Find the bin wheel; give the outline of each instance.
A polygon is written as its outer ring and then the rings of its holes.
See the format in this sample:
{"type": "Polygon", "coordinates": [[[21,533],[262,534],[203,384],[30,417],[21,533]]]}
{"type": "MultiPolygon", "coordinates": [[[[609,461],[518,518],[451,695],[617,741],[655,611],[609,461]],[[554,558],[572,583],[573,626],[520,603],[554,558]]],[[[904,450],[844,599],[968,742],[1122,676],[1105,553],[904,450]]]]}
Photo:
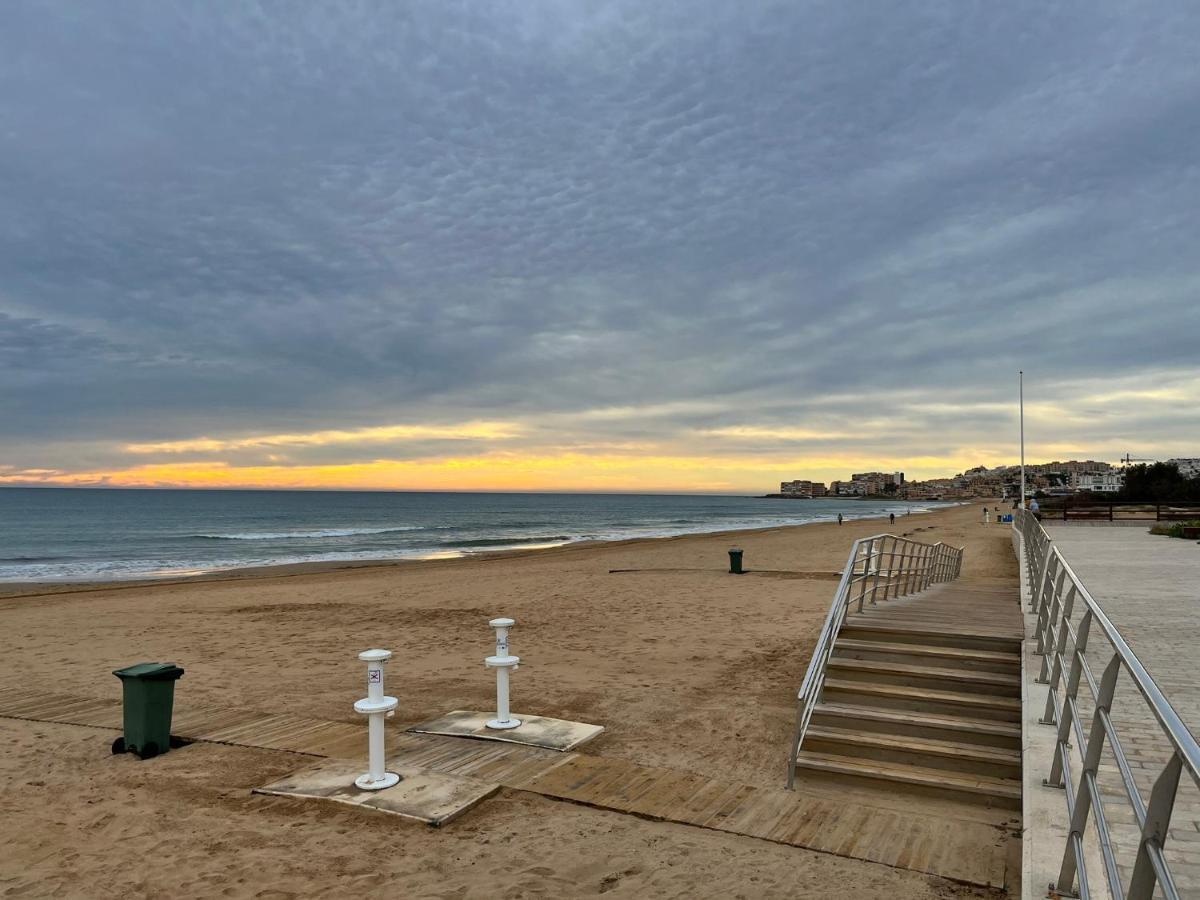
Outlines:
{"type": "Polygon", "coordinates": [[[156,743],[152,741],[149,741],[140,749],[139,756],[142,760],[150,759],[158,755],[160,751],[156,743]]]}
{"type": "Polygon", "coordinates": [[[124,737],[123,736],[115,739],[112,744],[111,751],[113,755],[118,755],[127,752],[127,749],[124,737]]]}

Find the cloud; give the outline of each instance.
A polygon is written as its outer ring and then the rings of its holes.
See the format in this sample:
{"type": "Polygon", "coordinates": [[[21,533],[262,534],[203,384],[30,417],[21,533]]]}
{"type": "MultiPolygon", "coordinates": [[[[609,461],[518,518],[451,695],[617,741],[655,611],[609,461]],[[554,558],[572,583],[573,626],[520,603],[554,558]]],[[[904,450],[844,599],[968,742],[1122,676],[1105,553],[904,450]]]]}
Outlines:
{"type": "Polygon", "coordinates": [[[470,422],[459,425],[434,426],[428,425],[397,425],[347,430],[327,430],[305,433],[260,435],[234,439],[199,438],[153,443],[128,444],[123,448],[126,452],[136,454],[162,454],[222,452],[249,449],[322,446],[345,444],[362,445],[436,439],[441,440],[478,440],[501,441],[519,436],[519,429],[512,424],[500,422],[470,422]]]}
{"type": "MultiPolygon", "coordinates": [[[[238,466],[361,466],[387,460],[624,455],[631,473],[656,471],[654,460],[734,455],[773,466],[900,467],[922,458],[950,468],[971,452],[1012,457],[1014,371],[1025,368],[1031,393],[1030,445],[1084,453],[1197,454],[1200,426],[1180,412],[1200,402],[1192,371],[1200,325],[1200,266],[1195,255],[1200,179],[1193,154],[1200,110],[1194,60],[1200,12],[1181,0],[1157,4],[1154,17],[1110,0],[1081,9],[1025,2],[861,11],[841,3],[531,2],[210,6],[122,1],[99,8],[11,4],[0,9],[0,459],[14,470],[109,473],[190,458],[238,466]]],[[[756,472],[713,480],[756,486],[767,474],[756,472]]]]}

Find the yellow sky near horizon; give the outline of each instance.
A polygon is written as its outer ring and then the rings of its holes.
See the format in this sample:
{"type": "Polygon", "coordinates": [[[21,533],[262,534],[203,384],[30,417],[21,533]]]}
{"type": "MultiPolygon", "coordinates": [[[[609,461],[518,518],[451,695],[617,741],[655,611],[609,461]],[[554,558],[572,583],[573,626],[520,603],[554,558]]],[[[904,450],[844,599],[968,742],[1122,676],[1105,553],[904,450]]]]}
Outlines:
{"type": "MultiPolygon", "coordinates": [[[[829,457],[786,460],[745,457],[624,455],[486,453],[481,455],[410,460],[379,459],[352,463],[237,465],[221,460],[148,463],[117,469],[70,472],[51,470],[0,471],[0,483],[72,486],[306,489],[524,491],[723,491],[761,493],[778,490],[778,481],[800,477],[821,481],[849,478],[853,471],[897,469],[873,458],[829,457]]],[[[949,476],[977,464],[1001,464],[1007,460],[982,451],[958,459],[925,457],[905,461],[903,470],[909,479],[949,476]]]]}
{"type": "MultiPolygon", "coordinates": [[[[768,493],[783,480],[806,478],[827,483],[863,471],[903,471],[909,480],[947,477],[973,467],[1012,464],[1019,459],[1012,405],[903,397],[866,416],[823,410],[796,421],[705,426],[670,421],[670,415],[705,410],[702,405],[605,408],[524,418],[470,418],[455,422],[408,422],[253,433],[201,434],[170,439],[80,442],[64,458],[93,461],[77,465],[46,459],[37,468],[0,463],[0,485],[212,488],[516,491],[631,491],[768,493]],[[1002,427],[964,429],[949,427],[958,420],[979,421],[985,415],[1002,427]]],[[[1173,411],[1186,399],[1200,395],[1200,380],[1190,375],[1182,383],[1149,390],[1110,383],[1026,406],[1027,433],[1057,438],[1030,443],[1029,462],[1092,458],[1115,462],[1131,446],[1127,435],[1107,430],[1106,418],[1154,408],[1173,411]]],[[[1176,439],[1159,449],[1187,457],[1189,445],[1176,439]]]]}

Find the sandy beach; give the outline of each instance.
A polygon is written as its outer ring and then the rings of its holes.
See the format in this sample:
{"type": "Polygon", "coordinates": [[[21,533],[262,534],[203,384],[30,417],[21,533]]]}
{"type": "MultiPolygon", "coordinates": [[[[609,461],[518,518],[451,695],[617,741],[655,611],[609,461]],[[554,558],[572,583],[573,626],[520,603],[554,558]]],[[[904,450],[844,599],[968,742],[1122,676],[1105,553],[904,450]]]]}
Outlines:
{"type": "MultiPolygon", "coordinates": [[[[601,723],[608,728],[588,752],[768,786],[782,785],[796,692],[852,539],[890,529],[884,520],[567,547],[519,554],[323,571],[258,572],[194,582],[38,591],[10,588],[1,600],[0,690],[42,684],[84,696],[119,697],[112,668],[144,660],[171,660],[185,667],[176,702],[270,710],[281,698],[305,715],[354,723],[351,705],[363,691],[359,651],[375,645],[394,649],[387,687],[400,699],[397,724],[412,724],[456,708],[489,709],[495,685],[481,661],[492,649],[489,617],[514,617],[513,650],[523,658],[512,692],[516,711],[601,723]],[[728,575],[726,549],[744,547],[747,575],[728,575]]],[[[7,896],[168,896],[286,897],[383,895],[438,898],[546,896],[681,897],[943,897],[976,895],[960,885],[900,869],[564,803],[507,790],[441,831],[329,805],[251,795],[250,789],[298,769],[303,762],[289,753],[195,744],[148,762],[108,755],[112,731],[0,719],[5,748],[0,754],[0,890],[7,896]]],[[[1016,573],[1008,528],[980,525],[978,504],[897,518],[893,532],[966,547],[964,574],[1011,583],[1016,573]]]]}

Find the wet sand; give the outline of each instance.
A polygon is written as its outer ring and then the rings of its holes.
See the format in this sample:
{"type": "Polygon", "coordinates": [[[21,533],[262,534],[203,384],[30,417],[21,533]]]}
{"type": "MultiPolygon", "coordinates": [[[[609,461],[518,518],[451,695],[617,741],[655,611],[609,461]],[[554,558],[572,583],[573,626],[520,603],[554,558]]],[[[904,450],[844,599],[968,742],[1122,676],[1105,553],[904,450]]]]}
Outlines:
{"type": "MultiPolygon", "coordinates": [[[[517,619],[511,643],[523,662],[513,681],[514,710],[605,724],[608,730],[588,752],[771,786],[782,785],[795,695],[852,539],[889,529],[877,520],[558,548],[519,554],[321,571],[256,572],[197,581],[111,587],[73,586],[70,592],[0,598],[0,689],[54,682],[54,690],[119,697],[114,667],[149,659],[174,660],[188,671],[178,686],[178,703],[288,709],[319,718],[356,721],[350,705],[364,692],[357,652],[375,645],[394,649],[387,688],[400,699],[399,723],[415,723],[455,708],[490,708],[495,684],[482,662],[493,646],[487,619],[504,614],[517,619]],[[743,546],[748,575],[728,575],[726,549],[743,546]]],[[[726,896],[731,897],[932,897],[972,895],[959,885],[884,866],[506,792],[439,832],[370,813],[249,794],[249,789],[296,770],[305,759],[286,753],[196,744],[147,763],[108,755],[109,731],[1,719],[0,889],[15,896],[361,896],[364,891],[414,897],[726,896]]],[[[976,504],[899,518],[892,531],[967,546],[964,574],[1009,580],[1015,573],[1008,528],[979,525],[976,504]]]]}

